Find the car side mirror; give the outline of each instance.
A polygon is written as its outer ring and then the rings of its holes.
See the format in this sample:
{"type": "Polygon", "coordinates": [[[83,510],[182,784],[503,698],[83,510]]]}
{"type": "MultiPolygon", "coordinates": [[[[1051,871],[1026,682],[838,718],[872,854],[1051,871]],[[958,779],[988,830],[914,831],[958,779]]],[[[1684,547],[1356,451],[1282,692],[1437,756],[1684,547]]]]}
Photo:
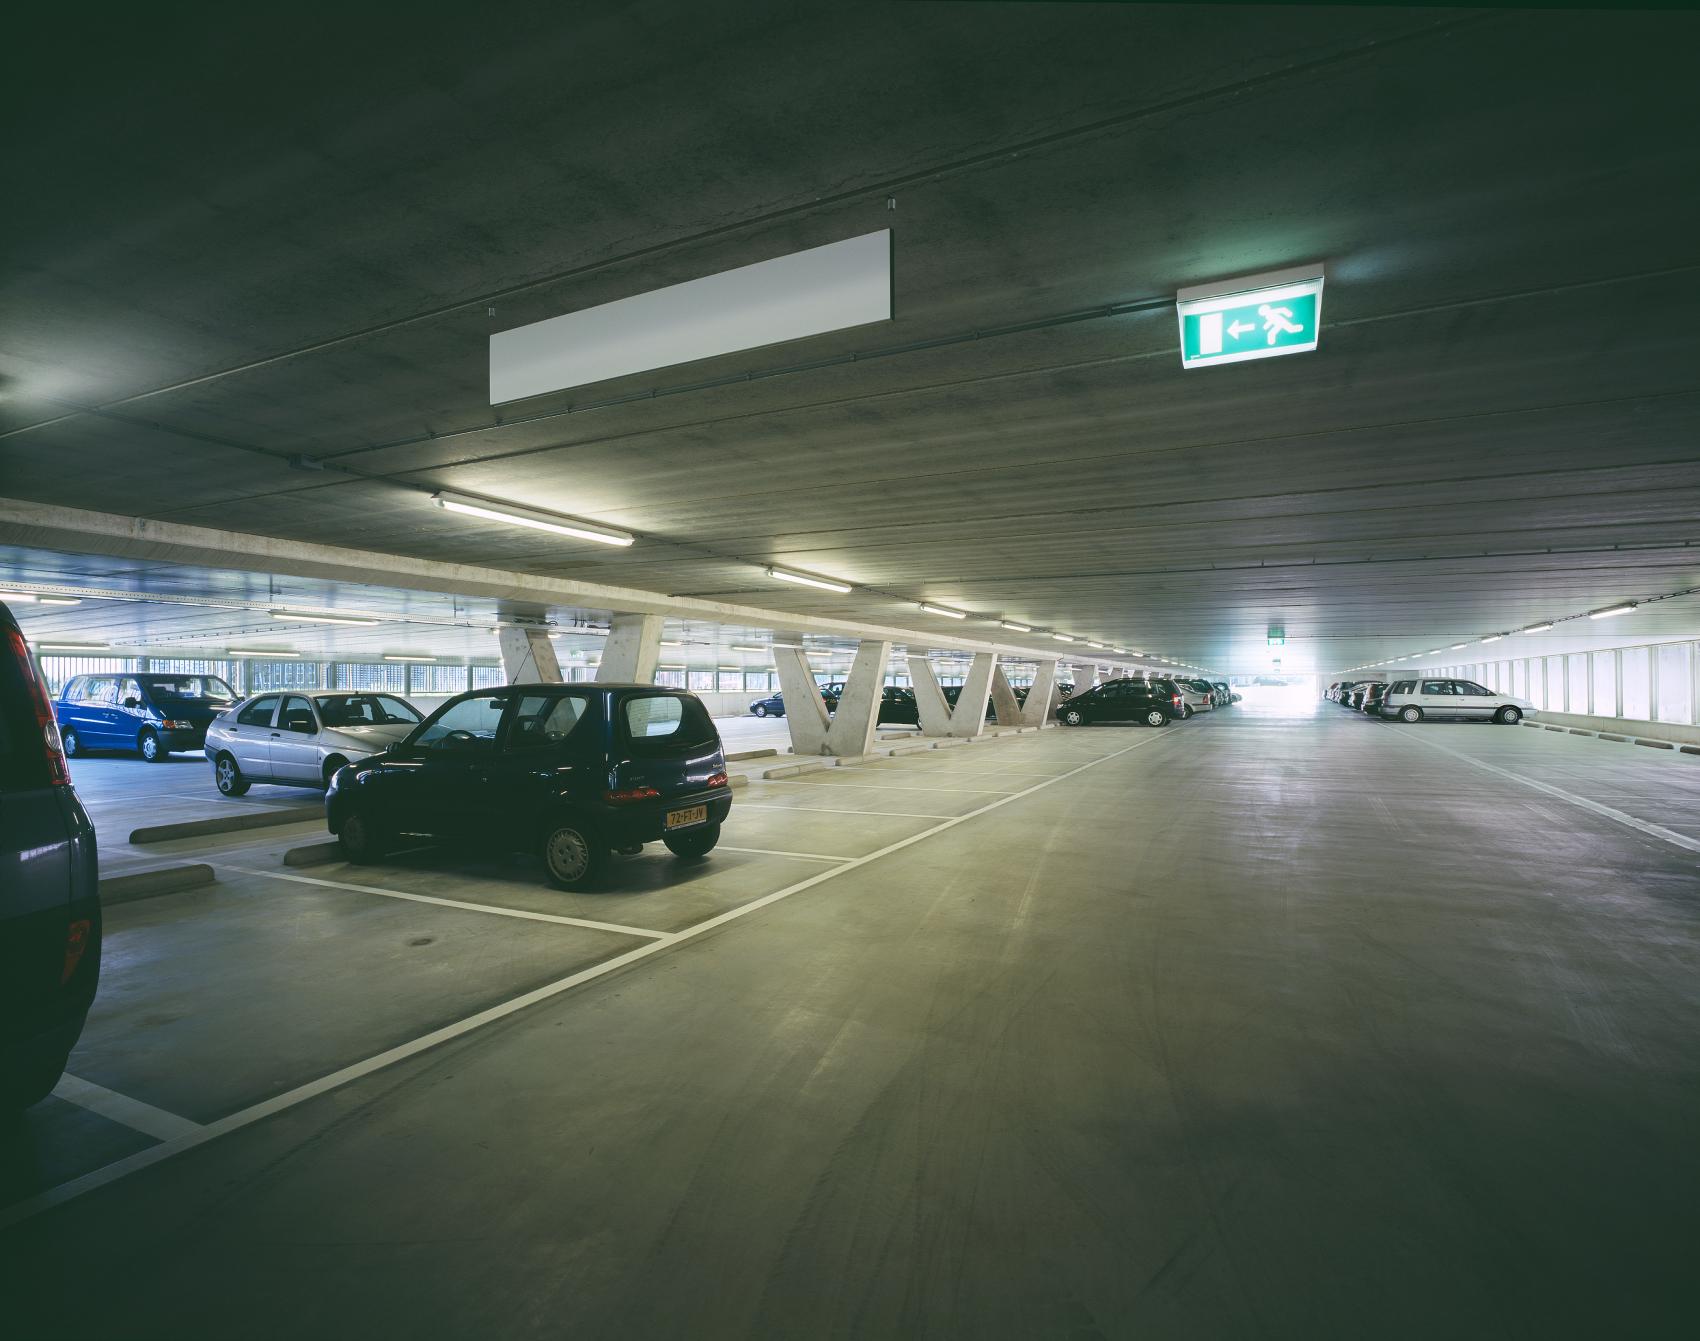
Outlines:
{"type": "Polygon", "coordinates": [[[288,729],[294,732],[307,735],[315,734],[316,728],[311,722],[294,721],[288,724],[288,729]]]}
{"type": "Polygon", "coordinates": [[[128,697],[123,700],[123,706],[128,709],[136,709],[141,707],[141,701],[134,697],[128,697]]]}

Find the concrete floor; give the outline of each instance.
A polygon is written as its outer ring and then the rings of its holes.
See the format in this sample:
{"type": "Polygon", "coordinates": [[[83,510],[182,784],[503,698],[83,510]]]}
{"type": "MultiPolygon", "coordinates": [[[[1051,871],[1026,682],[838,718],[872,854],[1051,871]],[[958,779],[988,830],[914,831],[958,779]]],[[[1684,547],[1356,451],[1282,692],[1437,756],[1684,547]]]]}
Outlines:
{"type": "Polygon", "coordinates": [[[1053,731],[769,783],[740,792],[723,849],[696,866],[655,851],[617,864],[603,889],[568,897],[547,890],[527,863],[414,851],[378,868],[282,868],[283,835],[224,843],[216,887],[112,909],[104,990],[71,1072],[100,1091],[39,1107],[8,1139],[1,1253],[13,1316],[75,1317],[79,1332],[122,1336],[1031,1337],[1686,1336],[1700,1303],[1692,1250],[1700,1238],[1700,760],[1520,728],[1380,724],[1325,704],[1290,715],[1250,703],[1166,729],[1053,731]]]}

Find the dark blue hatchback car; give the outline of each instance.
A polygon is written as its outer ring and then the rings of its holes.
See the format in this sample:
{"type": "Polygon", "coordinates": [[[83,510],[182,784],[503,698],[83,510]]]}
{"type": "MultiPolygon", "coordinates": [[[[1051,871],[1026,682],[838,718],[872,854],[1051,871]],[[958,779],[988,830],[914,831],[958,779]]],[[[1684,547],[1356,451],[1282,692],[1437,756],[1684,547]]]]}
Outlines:
{"type": "Polygon", "coordinates": [[[572,889],[593,880],[612,852],[635,853],[647,841],[660,840],[679,857],[704,857],[716,844],[733,800],[721,740],[702,702],[690,693],[641,684],[521,684],[463,694],[446,702],[403,740],[371,758],[338,770],[326,795],[327,823],[351,861],[370,862],[382,856],[402,835],[419,835],[500,850],[535,852],[555,885],[572,889]]]}
{"type": "Polygon", "coordinates": [[[208,725],[238,700],[227,682],[210,674],[82,674],[68,681],[53,707],[67,756],[74,756],[92,750],[118,750],[137,753],[150,762],[163,761],[172,751],[203,751],[208,725]]]}

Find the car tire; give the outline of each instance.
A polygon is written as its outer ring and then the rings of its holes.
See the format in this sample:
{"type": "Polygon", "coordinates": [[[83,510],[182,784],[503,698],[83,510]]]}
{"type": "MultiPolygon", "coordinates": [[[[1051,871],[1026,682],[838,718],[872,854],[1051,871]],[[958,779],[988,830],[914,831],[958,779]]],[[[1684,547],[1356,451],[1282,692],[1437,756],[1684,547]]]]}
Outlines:
{"type": "Polygon", "coordinates": [[[138,750],[142,758],[151,763],[165,762],[170,754],[157,732],[150,728],[146,728],[140,734],[138,740],[138,750]]]}
{"type": "Polygon", "coordinates": [[[1162,710],[1153,708],[1146,713],[1144,720],[1149,727],[1158,727],[1167,726],[1169,719],[1168,714],[1162,710]]]}
{"type": "Polygon", "coordinates": [[[329,790],[330,784],[337,771],[348,765],[349,760],[339,755],[332,755],[325,761],[322,772],[322,778],[325,790],[329,790]]]}
{"type": "Polygon", "coordinates": [[[377,824],[359,811],[355,811],[343,821],[338,837],[343,854],[351,863],[359,865],[372,864],[385,856],[389,848],[388,837],[377,824]]]}
{"type": "Polygon", "coordinates": [[[1085,724],[1084,715],[1077,710],[1068,710],[1063,713],[1062,720],[1066,725],[1078,727],[1085,724]]]}
{"type": "Polygon", "coordinates": [[[65,728],[61,733],[61,740],[64,753],[67,758],[73,758],[78,756],[81,750],[80,739],[74,728],[65,728]]]}
{"type": "Polygon", "coordinates": [[[221,753],[216,758],[214,764],[215,785],[221,794],[232,798],[244,796],[252,785],[242,774],[233,756],[227,753],[221,753]]]}
{"type": "Polygon", "coordinates": [[[717,844],[721,834],[721,824],[713,823],[676,834],[663,834],[663,844],[676,856],[682,858],[700,858],[706,856],[717,844]]]}
{"type": "Polygon", "coordinates": [[[566,819],[545,827],[541,846],[541,854],[548,879],[556,888],[569,889],[581,888],[595,879],[607,861],[609,849],[580,819],[566,819]]]}
{"type": "Polygon", "coordinates": [[[1496,723],[1504,725],[1515,725],[1521,721],[1523,714],[1519,709],[1513,706],[1507,705],[1498,710],[1495,714],[1493,719],[1496,723]]]}
{"type": "Polygon", "coordinates": [[[751,708],[752,715],[758,718],[765,718],[768,714],[767,709],[762,705],[758,704],[751,708]]]}
{"type": "Polygon", "coordinates": [[[0,1111],[15,1113],[23,1111],[44,1099],[51,1093],[63,1075],[68,1059],[68,1055],[50,1061],[34,1058],[21,1059],[9,1066],[5,1073],[0,1075],[0,1111]]]}
{"type": "Polygon", "coordinates": [[[1423,717],[1423,711],[1415,705],[1407,705],[1399,710],[1399,719],[1407,723],[1415,723],[1421,721],[1423,717]]]}

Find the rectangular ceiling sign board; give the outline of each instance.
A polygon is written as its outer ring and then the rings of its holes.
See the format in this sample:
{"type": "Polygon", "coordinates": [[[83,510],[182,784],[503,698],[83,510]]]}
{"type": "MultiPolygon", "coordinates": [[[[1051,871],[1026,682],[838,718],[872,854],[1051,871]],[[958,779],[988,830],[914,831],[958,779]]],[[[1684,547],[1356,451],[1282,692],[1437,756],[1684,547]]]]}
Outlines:
{"type": "Polygon", "coordinates": [[[490,338],[490,404],[495,405],[609,379],[891,319],[891,230],[879,231],[753,264],[494,334],[490,338]]]}
{"type": "Polygon", "coordinates": [[[1312,351],[1317,347],[1322,305],[1323,269],[1318,265],[1249,276],[1179,290],[1177,300],[1183,368],[1195,368],[1312,351]]]}

